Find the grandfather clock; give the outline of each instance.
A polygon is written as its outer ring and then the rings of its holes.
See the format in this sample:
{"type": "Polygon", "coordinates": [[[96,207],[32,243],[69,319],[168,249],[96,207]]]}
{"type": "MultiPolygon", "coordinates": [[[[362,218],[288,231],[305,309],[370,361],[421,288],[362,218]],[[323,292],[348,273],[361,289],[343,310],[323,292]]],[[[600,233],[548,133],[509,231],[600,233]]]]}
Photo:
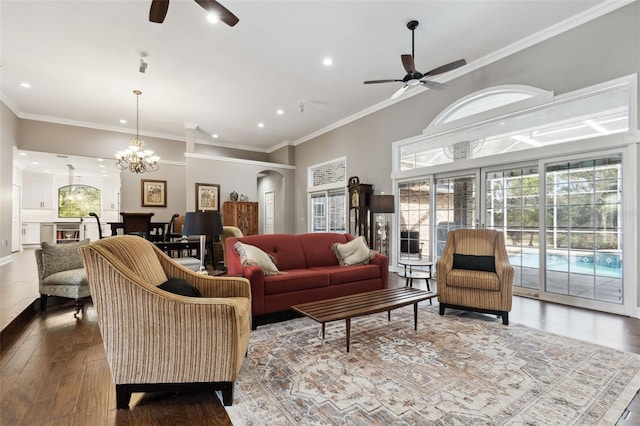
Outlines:
{"type": "Polygon", "coordinates": [[[349,178],[348,190],[349,194],[349,233],[356,236],[364,236],[369,242],[370,236],[370,213],[371,197],[373,193],[373,189],[371,184],[366,184],[360,183],[358,176],[353,176],[349,178]]]}

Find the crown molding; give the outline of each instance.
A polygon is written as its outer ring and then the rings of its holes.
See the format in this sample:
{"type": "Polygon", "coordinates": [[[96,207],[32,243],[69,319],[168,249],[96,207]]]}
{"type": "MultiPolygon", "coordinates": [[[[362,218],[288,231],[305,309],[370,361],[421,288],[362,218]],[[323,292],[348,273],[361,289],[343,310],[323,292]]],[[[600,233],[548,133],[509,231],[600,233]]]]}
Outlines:
{"type": "Polygon", "coordinates": [[[217,156],[200,154],[192,153],[184,153],[185,157],[199,159],[212,160],[233,163],[237,163],[249,165],[254,165],[264,167],[286,169],[295,170],[296,166],[289,165],[285,164],[266,162],[260,161],[217,156]]]}
{"type": "MultiPolygon", "coordinates": [[[[17,114],[19,118],[29,120],[45,122],[92,129],[128,134],[135,135],[136,131],[133,129],[124,128],[120,127],[103,125],[99,124],[79,121],[57,118],[32,114],[17,114]]],[[[150,132],[139,131],[139,135],[156,138],[186,142],[186,137],[179,137],[175,135],[172,135],[150,132]]]]}

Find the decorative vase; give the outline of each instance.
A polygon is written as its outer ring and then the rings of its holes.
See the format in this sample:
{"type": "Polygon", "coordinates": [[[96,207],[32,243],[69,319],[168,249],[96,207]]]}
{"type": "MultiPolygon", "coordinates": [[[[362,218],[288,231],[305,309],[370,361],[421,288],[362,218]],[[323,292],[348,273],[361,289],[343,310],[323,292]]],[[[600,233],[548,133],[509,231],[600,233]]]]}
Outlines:
{"type": "Polygon", "coordinates": [[[234,191],[230,193],[230,200],[233,201],[238,201],[238,193],[235,191],[234,191]]]}

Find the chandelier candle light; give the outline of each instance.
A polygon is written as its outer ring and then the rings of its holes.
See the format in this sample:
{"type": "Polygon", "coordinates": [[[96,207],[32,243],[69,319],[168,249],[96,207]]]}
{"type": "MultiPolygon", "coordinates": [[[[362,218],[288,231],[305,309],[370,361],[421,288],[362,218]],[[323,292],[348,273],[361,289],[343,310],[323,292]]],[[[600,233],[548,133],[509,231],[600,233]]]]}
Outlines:
{"type": "Polygon", "coordinates": [[[117,159],[116,166],[122,170],[128,169],[132,172],[137,173],[152,172],[158,170],[158,162],[161,158],[153,154],[153,151],[144,149],[144,142],[139,137],[139,96],[143,93],[139,90],[132,91],[136,96],[136,138],[131,140],[132,145],[125,150],[117,152],[115,155],[117,159]]]}

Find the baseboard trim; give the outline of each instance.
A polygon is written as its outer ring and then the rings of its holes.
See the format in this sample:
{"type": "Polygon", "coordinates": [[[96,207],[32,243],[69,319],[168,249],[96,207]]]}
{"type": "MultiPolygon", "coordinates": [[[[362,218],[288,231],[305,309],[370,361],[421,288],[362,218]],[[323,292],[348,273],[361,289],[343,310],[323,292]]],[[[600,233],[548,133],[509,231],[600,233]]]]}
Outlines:
{"type": "Polygon", "coordinates": [[[0,341],[2,344],[3,349],[8,345],[12,344],[14,339],[22,332],[24,328],[35,316],[38,309],[39,311],[39,298],[36,298],[8,324],[0,331],[0,341]]]}

